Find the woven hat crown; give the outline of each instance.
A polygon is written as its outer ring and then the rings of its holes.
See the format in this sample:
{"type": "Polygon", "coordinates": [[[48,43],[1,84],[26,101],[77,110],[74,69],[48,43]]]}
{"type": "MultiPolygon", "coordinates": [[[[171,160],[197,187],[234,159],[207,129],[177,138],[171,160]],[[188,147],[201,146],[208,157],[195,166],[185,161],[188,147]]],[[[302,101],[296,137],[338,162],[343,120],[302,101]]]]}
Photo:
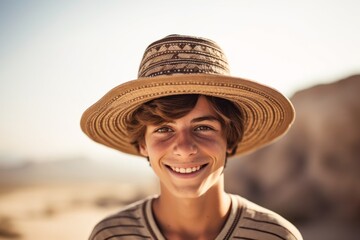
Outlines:
{"type": "Polygon", "coordinates": [[[214,42],[208,39],[189,36],[175,35],[170,35],[166,37],[150,44],[145,51],[139,68],[138,77],[153,77],[161,75],[186,74],[194,74],[198,73],[207,74],[215,74],[228,75],[230,74],[227,60],[225,55],[221,48],[214,42]]]}

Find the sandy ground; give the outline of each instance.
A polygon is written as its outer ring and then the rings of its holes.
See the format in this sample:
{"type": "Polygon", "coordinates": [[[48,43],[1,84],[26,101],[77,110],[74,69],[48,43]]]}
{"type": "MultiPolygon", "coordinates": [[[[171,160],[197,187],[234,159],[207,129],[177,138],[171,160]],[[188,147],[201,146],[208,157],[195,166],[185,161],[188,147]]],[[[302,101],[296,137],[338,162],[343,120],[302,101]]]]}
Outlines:
{"type": "Polygon", "coordinates": [[[119,210],[123,206],[146,195],[156,193],[156,187],[150,186],[144,189],[124,184],[107,184],[99,184],[59,185],[26,187],[14,189],[1,193],[0,198],[0,239],[11,239],[36,240],[50,239],[54,240],[59,239],[87,239],[94,225],[104,217],[119,210]]]}
{"type": "MultiPolygon", "coordinates": [[[[123,206],[149,195],[158,193],[157,185],[150,185],[141,187],[132,185],[108,183],[86,184],[63,184],[39,185],[30,187],[0,188],[0,240],[35,240],[65,240],[72,240],[87,239],[92,229],[97,222],[106,216],[120,210],[123,206]]],[[[359,223],[354,223],[350,224],[337,221],[329,221],[310,222],[306,222],[297,226],[302,233],[305,240],[355,240],[359,239],[360,233],[359,223]]]]}

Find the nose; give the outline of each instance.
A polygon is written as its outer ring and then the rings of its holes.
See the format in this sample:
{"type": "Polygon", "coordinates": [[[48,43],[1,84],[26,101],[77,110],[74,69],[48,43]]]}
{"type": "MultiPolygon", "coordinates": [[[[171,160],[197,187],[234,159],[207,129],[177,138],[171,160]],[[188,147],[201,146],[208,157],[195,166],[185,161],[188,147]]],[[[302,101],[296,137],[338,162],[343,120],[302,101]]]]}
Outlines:
{"type": "Polygon", "coordinates": [[[194,155],[198,152],[198,149],[194,140],[191,133],[187,131],[180,131],[182,132],[178,132],[178,136],[176,138],[173,150],[175,155],[182,157],[188,157],[194,155]]]}

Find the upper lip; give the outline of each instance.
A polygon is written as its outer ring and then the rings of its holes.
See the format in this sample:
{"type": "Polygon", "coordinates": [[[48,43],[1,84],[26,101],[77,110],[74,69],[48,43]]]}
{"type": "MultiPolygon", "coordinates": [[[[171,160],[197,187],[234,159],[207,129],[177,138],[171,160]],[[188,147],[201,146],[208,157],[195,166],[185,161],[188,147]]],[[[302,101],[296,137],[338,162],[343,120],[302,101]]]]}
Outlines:
{"type": "Polygon", "coordinates": [[[191,164],[185,164],[187,165],[181,164],[168,164],[164,163],[165,166],[172,168],[183,168],[187,169],[185,168],[201,167],[208,164],[209,163],[194,163],[190,165],[191,164]]]}

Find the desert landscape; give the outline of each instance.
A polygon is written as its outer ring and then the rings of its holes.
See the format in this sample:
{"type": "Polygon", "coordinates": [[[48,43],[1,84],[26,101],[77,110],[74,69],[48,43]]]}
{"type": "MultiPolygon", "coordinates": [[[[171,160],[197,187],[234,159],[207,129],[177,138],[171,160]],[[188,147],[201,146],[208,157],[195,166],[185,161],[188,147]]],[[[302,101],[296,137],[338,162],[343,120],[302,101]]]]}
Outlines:
{"type": "Polygon", "coordinates": [[[120,184],[92,185],[75,185],[50,185],[27,187],[20,188],[6,193],[2,193],[0,200],[0,239],[87,239],[93,226],[101,219],[105,216],[117,211],[124,205],[137,199],[149,190],[144,189],[140,193],[132,187],[120,184]]]}
{"type": "MultiPolygon", "coordinates": [[[[284,215],[298,227],[306,240],[330,240],[343,239],[354,240],[360,237],[360,115],[360,74],[330,84],[317,86],[298,92],[292,97],[297,113],[297,120],[287,136],[279,141],[241,159],[229,161],[225,174],[226,187],[229,192],[237,193],[284,215]]],[[[43,162],[21,161],[16,164],[0,165],[0,239],[38,240],[53,239],[87,239],[93,226],[106,215],[118,211],[127,204],[148,195],[159,193],[155,176],[151,174],[151,169],[144,173],[130,172],[122,166],[110,163],[79,158],[72,158],[43,162]]]]}
{"type": "Polygon", "coordinates": [[[35,239],[87,239],[94,225],[101,219],[108,215],[117,211],[128,204],[151,194],[156,194],[158,190],[155,178],[150,171],[139,176],[126,169],[115,163],[101,162],[74,158],[76,159],[55,160],[48,162],[35,163],[27,162],[13,166],[1,167],[0,175],[0,239],[22,239],[26,240],[35,239]]]}

